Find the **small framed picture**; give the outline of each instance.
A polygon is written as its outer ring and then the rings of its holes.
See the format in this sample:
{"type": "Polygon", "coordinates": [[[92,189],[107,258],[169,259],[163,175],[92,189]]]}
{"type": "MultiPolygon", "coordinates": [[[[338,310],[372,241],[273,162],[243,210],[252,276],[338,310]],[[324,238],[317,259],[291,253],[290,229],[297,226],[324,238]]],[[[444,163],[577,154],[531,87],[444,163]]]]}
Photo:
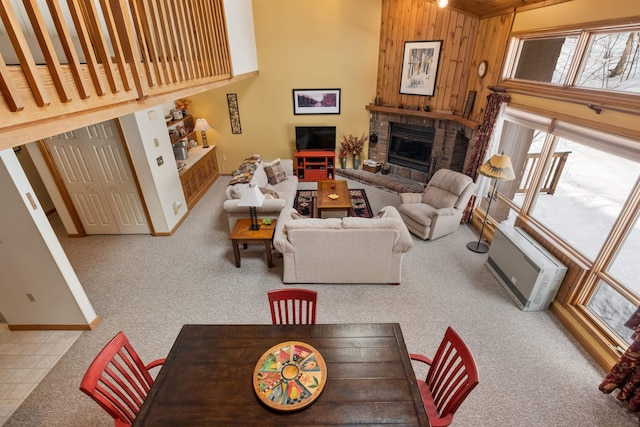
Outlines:
{"type": "Polygon", "coordinates": [[[435,40],[431,41],[405,41],[404,50],[402,72],[400,82],[400,93],[405,94],[433,96],[436,82],[441,48],[442,40],[435,40]]]}
{"type": "Polygon", "coordinates": [[[293,89],[293,106],[295,115],[310,114],[340,114],[341,89],[293,89]]]}
{"type": "Polygon", "coordinates": [[[184,125],[179,125],[178,127],[177,125],[177,130],[180,136],[184,136],[187,135],[187,131],[184,125]]]}

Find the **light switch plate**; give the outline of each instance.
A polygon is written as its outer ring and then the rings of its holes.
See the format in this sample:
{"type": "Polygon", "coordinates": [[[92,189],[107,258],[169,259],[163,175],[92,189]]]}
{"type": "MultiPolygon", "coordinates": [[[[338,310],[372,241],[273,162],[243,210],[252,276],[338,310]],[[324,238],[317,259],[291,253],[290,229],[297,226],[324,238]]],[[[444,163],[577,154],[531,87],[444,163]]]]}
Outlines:
{"type": "Polygon", "coordinates": [[[158,138],[154,138],[154,143],[155,147],[159,147],[159,142],[158,138]]]}
{"type": "Polygon", "coordinates": [[[164,161],[162,156],[160,156],[156,158],[158,166],[161,166],[164,162],[164,161]]]}

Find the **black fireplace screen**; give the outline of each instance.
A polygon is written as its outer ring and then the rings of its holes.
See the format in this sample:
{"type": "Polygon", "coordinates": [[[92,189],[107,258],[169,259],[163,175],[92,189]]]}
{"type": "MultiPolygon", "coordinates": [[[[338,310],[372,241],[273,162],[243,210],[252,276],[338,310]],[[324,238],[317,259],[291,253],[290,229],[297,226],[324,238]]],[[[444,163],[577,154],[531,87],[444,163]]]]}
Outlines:
{"type": "Polygon", "coordinates": [[[426,172],[429,172],[432,159],[432,150],[436,128],[398,123],[391,123],[391,131],[387,162],[426,172]]]}

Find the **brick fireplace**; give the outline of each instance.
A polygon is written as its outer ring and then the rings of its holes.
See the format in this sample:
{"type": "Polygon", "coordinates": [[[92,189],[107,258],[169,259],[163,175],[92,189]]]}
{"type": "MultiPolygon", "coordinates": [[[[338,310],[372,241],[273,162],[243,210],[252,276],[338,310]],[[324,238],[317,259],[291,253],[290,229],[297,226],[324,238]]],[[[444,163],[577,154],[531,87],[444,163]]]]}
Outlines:
{"type": "Polygon", "coordinates": [[[446,168],[463,173],[469,146],[469,139],[475,130],[456,121],[443,118],[434,118],[404,112],[399,109],[382,108],[389,111],[375,111],[371,109],[370,128],[378,135],[378,142],[369,144],[368,158],[389,165],[390,173],[421,182],[427,182],[436,170],[446,168]],[[408,129],[416,134],[406,134],[407,141],[398,141],[395,130],[403,131],[408,129]],[[425,152],[415,147],[430,139],[432,140],[427,159],[425,152]],[[409,159],[415,154],[418,159],[414,161],[409,159]]]}

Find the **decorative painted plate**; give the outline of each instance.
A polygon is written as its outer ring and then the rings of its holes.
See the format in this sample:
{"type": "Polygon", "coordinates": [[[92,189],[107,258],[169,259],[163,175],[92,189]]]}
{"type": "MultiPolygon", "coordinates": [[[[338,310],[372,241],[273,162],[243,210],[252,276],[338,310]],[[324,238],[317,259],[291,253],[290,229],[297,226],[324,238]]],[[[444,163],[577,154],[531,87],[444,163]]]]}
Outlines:
{"type": "Polygon", "coordinates": [[[261,401],[269,407],[281,411],[294,411],[310,405],[321,393],[325,385],[327,373],[325,361],[319,352],[312,346],[303,342],[295,341],[287,341],[272,347],[261,356],[254,370],[253,381],[254,390],[261,401]]]}

